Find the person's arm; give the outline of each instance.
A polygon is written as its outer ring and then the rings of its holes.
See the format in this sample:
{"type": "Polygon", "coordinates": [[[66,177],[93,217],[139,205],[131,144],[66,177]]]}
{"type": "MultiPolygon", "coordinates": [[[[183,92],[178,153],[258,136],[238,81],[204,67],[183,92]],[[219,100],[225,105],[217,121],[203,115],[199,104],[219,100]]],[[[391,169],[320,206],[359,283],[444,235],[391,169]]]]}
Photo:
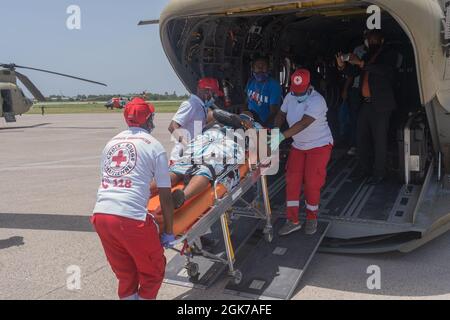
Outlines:
{"type": "Polygon", "coordinates": [[[280,109],[275,118],[274,125],[275,128],[281,128],[283,126],[286,121],[287,114],[281,110],[280,109]]]}
{"type": "Polygon", "coordinates": [[[174,137],[177,141],[186,144],[187,140],[183,133],[185,133],[181,130],[179,130],[192,120],[192,114],[193,110],[191,104],[187,102],[181,104],[179,109],[173,118],[169,126],[168,130],[174,137]]]}
{"type": "Polygon", "coordinates": [[[295,124],[289,129],[284,132],[283,135],[286,139],[288,139],[294,136],[308,128],[310,125],[316,121],[316,119],[310,116],[306,115],[303,118],[295,124]]]}
{"type": "MultiPolygon", "coordinates": [[[[343,61],[342,57],[342,53],[338,53],[336,56],[337,66],[338,70],[348,77],[355,77],[360,73],[360,69],[351,62],[353,61],[349,61],[350,63],[343,61]]],[[[355,56],[358,60],[362,61],[356,55],[352,54],[351,53],[351,58],[352,60],[355,56]]]]}
{"type": "Polygon", "coordinates": [[[172,135],[174,132],[175,131],[181,127],[181,125],[177,123],[178,122],[172,120],[168,128],[168,130],[172,135]]]}
{"type": "Polygon", "coordinates": [[[269,116],[266,124],[269,125],[273,123],[280,109],[281,102],[282,98],[282,89],[280,84],[275,80],[273,80],[273,85],[272,89],[270,93],[270,98],[269,104],[270,102],[270,114],[269,116]]]}
{"type": "Polygon", "coordinates": [[[208,125],[213,122],[215,122],[215,120],[214,116],[213,111],[212,109],[208,109],[207,116],[206,125],[208,125]]]}
{"type": "Polygon", "coordinates": [[[185,135],[184,134],[185,132],[186,131],[181,129],[181,125],[176,122],[177,121],[172,121],[170,124],[168,129],[171,134],[176,141],[185,145],[189,144],[188,143],[188,141],[185,135]]]}
{"type": "Polygon", "coordinates": [[[280,109],[279,105],[271,105],[270,108],[270,114],[266,124],[268,126],[273,123],[280,109]]]}
{"type": "Polygon", "coordinates": [[[163,216],[164,224],[164,233],[169,234],[173,234],[173,218],[174,208],[171,191],[171,188],[158,188],[160,200],[160,203],[163,216]]]}

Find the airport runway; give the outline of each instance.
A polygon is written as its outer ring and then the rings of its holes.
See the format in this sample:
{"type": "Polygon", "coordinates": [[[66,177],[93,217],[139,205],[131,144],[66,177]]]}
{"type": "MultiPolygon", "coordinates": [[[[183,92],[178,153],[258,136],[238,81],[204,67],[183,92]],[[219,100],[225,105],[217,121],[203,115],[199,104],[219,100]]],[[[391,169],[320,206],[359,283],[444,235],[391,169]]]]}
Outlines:
{"type": "MultiPolygon", "coordinates": [[[[106,261],[99,241],[88,220],[94,205],[99,181],[99,164],[101,151],[108,140],[126,127],[120,114],[85,114],[76,115],[22,116],[15,125],[6,124],[0,119],[0,277],[0,299],[116,299],[116,281],[106,261]],[[81,273],[81,289],[69,290],[67,286],[71,266],[79,266],[81,273]]],[[[395,253],[372,255],[338,255],[320,254],[316,255],[296,291],[295,299],[450,299],[450,234],[448,233],[410,254],[395,253]],[[367,269],[371,264],[381,267],[381,290],[369,290],[366,284],[368,276],[367,269]]],[[[226,281],[217,282],[209,291],[196,290],[163,284],[159,299],[238,299],[234,296],[222,294],[226,281]]],[[[170,147],[170,140],[166,129],[170,119],[170,114],[157,115],[155,135],[166,147],[170,147]]]]}

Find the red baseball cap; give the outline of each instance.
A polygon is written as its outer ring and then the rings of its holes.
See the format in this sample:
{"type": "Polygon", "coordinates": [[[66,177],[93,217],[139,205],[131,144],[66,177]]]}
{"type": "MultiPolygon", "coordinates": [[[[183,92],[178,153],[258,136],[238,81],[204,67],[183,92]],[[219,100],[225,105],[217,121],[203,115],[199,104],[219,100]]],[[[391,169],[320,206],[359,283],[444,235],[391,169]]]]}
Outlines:
{"type": "Polygon", "coordinates": [[[155,110],[154,105],[146,103],[144,99],[140,98],[133,98],[131,102],[128,103],[125,107],[124,114],[125,120],[129,127],[140,127],[146,123],[150,116],[154,114],[155,110]]]}
{"type": "Polygon", "coordinates": [[[300,94],[305,93],[310,86],[310,73],[308,70],[304,69],[298,69],[292,74],[291,79],[291,84],[290,91],[294,93],[300,94]]]}
{"type": "Polygon", "coordinates": [[[220,88],[219,82],[217,79],[213,78],[209,78],[205,77],[206,78],[201,78],[198,83],[198,89],[208,89],[213,91],[217,96],[222,97],[224,96],[224,94],[222,90],[220,88]]]}

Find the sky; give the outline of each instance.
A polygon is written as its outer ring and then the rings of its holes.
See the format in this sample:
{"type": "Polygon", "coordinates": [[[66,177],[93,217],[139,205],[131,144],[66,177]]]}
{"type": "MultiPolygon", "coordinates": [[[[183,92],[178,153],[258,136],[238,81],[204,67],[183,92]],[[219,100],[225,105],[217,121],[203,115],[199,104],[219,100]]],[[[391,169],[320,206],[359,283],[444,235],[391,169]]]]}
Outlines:
{"type": "Polygon", "coordinates": [[[173,92],[184,94],[186,90],[172,69],[165,55],[161,45],[158,25],[136,26],[140,20],[158,19],[161,12],[169,0],[131,0],[125,1],[89,0],[41,0],[37,1],[27,0],[0,0],[0,10],[1,14],[0,25],[2,44],[0,48],[0,63],[11,63],[56,71],[90,79],[108,84],[108,88],[32,71],[22,70],[38,87],[44,95],[57,94],[72,96],[79,94],[108,94],[141,92],[145,90],[156,93],[173,92]],[[81,30],[69,30],[65,23],[70,17],[66,9],[71,5],[78,5],[81,11],[81,30]]]}

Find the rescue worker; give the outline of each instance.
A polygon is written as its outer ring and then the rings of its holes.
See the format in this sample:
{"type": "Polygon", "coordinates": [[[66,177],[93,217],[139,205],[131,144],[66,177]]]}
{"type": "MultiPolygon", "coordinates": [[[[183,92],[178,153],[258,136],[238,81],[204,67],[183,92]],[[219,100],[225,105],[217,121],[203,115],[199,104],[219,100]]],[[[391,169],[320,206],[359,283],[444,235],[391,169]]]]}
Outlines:
{"type": "MultiPolygon", "coordinates": [[[[247,105],[244,109],[244,112],[249,111],[253,114],[253,118],[265,128],[272,128],[276,116],[279,110],[282,98],[282,89],[279,82],[270,76],[269,69],[269,62],[267,58],[263,57],[258,57],[253,61],[252,70],[252,77],[248,83],[246,89],[247,101],[247,105]]],[[[256,185],[256,196],[252,204],[255,207],[259,209],[263,208],[262,189],[261,183],[259,180],[256,185]]]]}
{"type": "Polygon", "coordinates": [[[98,193],[92,222],[99,236],[109,263],[119,282],[118,291],[119,298],[128,300],[145,299],[155,299],[162,283],[164,277],[166,262],[163,247],[170,247],[175,238],[173,234],[173,206],[167,156],[163,146],[150,134],[154,128],[153,122],[155,111],[152,105],[147,103],[141,98],[135,98],[125,106],[124,116],[129,128],[112,139],[105,147],[102,157],[102,180],[98,193]],[[164,230],[160,239],[158,227],[153,217],[148,214],[147,206],[150,195],[150,183],[155,180],[161,200],[161,206],[164,218],[164,230]]]}
{"type": "Polygon", "coordinates": [[[361,92],[363,101],[358,118],[357,131],[357,148],[362,170],[354,180],[360,180],[370,176],[368,183],[372,185],[378,185],[384,181],[386,174],[386,169],[385,167],[387,155],[389,126],[391,115],[396,106],[393,84],[395,72],[395,68],[398,60],[398,54],[384,45],[385,39],[381,30],[372,30],[367,33],[367,42],[368,52],[361,60],[356,54],[352,54],[348,63],[343,60],[342,55],[338,54],[336,58],[339,69],[349,76],[361,76],[361,92]],[[371,160],[372,149],[374,152],[374,161],[371,160]]]}
{"type": "MultiPolygon", "coordinates": [[[[342,98],[348,105],[350,127],[349,130],[349,142],[350,148],[347,153],[349,155],[354,157],[357,153],[357,122],[358,116],[362,101],[360,83],[361,85],[360,76],[358,75],[356,76],[347,76],[346,81],[344,87],[342,91],[342,98]]],[[[363,43],[362,45],[356,47],[353,51],[361,60],[366,53],[366,47],[363,43]]]]}
{"type": "Polygon", "coordinates": [[[271,77],[269,71],[269,61],[265,58],[261,57],[254,60],[252,68],[252,77],[246,87],[247,101],[247,107],[245,111],[250,111],[253,113],[255,120],[268,129],[273,127],[273,122],[279,110],[282,98],[282,89],[279,82],[271,77]]]}
{"type": "Polygon", "coordinates": [[[210,109],[214,104],[217,97],[221,97],[224,95],[220,88],[218,80],[214,78],[203,78],[199,80],[197,87],[197,93],[190,96],[189,100],[183,102],[171,122],[168,129],[176,140],[176,144],[171,154],[171,163],[177,160],[183,155],[183,151],[188,142],[200,135],[203,129],[207,123],[213,121],[212,111],[210,109]]]}
{"type": "Polygon", "coordinates": [[[280,111],[275,119],[275,125],[279,128],[287,121],[289,129],[281,134],[272,149],[276,149],[284,139],[294,138],[287,165],[286,180],[287,220],[284,226],[279,230],[279,235],[284,236],[299,230],[303,227],[299,220],[299,213],[301,193],[303,186],[306,203],[307,220],[305,227],[305,233],[311,235],[316,232],[321,190],[325,183],[327,172],[327,166],[330,159],[334,141],[327,120],[327,105],[325,100],[310,84],[310,72],[305,69],[299,69],[292,75],[290,92],[286,97],[280,111]]]}

